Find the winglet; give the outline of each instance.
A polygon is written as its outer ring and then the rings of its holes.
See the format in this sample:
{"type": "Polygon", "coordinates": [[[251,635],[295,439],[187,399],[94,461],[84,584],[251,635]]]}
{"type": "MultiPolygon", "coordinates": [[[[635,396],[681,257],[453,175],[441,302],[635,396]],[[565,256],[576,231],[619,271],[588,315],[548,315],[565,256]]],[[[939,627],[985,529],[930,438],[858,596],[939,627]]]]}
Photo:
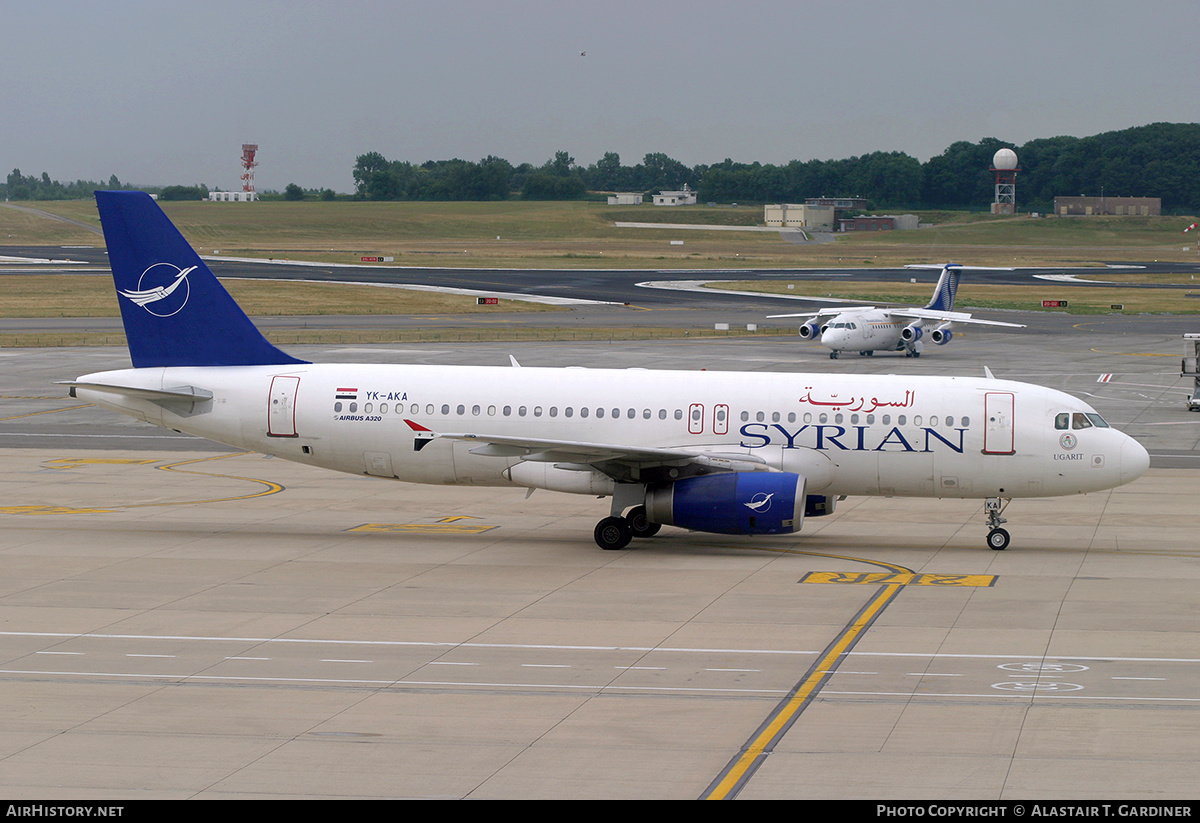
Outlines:
{"type": "Polygon", "coordinates": [[[414,433],[413,451],[420,451],[431,442],[439,436],[436,433],[429,429],[409,419],[405,419],[404,421],[414,433]]]}
{"type": "Polygon", "coordinates": [[[151,197],[140,191],[99,191],[95,192],[132,362],[135,367],[264,365],[306,364],[274,347],[261,334],[151,197]]]}

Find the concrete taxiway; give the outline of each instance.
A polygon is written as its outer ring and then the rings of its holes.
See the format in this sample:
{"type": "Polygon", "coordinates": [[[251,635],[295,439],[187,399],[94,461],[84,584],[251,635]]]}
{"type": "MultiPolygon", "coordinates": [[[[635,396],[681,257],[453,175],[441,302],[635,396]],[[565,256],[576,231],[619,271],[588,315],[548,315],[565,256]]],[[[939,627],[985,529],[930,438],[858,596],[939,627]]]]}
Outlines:
{"type": "Polygon", "coordinates": [[[524,490],[423,487],[328,473],[176,436],[71,401],[51,381],[127,363],[119,349],[0,350],[0,558],[0,792],[12,798],[248,797],[1146,799],[1191,797],[1200,778],[1200,549],[1194,528],[1200,415],[1184,412],[1175,327],[1130,323],[1122,327],[1012,335],[971,332],[918,360],[883,355],[835,360],[796,339],[295,350],[320,361],[506,364],[511,353],[526,365],[739,369],[767,381],[778,371],[981,373],[1057,386],[1086,398],[1115,425],[1139,438],[1153,453],[1150,473],[1129,486],[1089,496],[1014,502],[1006,513],[1014,543],[1005,553],[986,550],[982,502],[853,498],[786,538],[728,538],[669,529],[625,552],[601,552],[590,539],[604,501],[524,490]]]}

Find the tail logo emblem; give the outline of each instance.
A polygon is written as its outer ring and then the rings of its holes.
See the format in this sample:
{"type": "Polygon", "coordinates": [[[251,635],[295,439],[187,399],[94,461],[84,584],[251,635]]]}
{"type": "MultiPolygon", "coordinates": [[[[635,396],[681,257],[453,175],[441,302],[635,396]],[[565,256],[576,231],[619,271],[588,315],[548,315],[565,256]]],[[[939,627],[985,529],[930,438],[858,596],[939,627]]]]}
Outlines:
{"type": "Polygon", "coordinates": [[[146,310],[150,314],[160,317],[170,317],[182,310],[190,295],[190,287],[187,280],[188,276],[197,266],[182,269],[170,263],[157,263],[147,268],[139,278],[136,290],[118,290],[118,294],[146,310]]]}

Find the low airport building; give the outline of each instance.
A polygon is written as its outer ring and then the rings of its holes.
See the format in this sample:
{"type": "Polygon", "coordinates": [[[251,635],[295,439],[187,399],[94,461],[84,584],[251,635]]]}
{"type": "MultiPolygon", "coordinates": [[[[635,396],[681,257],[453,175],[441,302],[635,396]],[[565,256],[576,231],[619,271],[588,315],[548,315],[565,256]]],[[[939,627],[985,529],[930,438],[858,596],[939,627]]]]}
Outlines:
{"type": "Polygon", "coordinates": [[[618,192],[607,196],[607,205],[641,205],[644,201],[644,195],[640,192],[618,192]]]}
{"type": "Polygon", "coordinates": [[[1054,197],[1054,213],[1060,216],[1087,216],[1100,215],[1123,216],[1161,216],[1161,197],[1092,197],[1080,196],[1078,197],[1054,197]]]}
{"type": "Polygon", "coordinates": [[[258,200],[257,192],[233,191],[210,191],[208,197],[209,202],[249,202],[258,200]]]}
{"type": "Polygon", "coordinates": [[[806,228],[821,231],[833,231],[836,208],[830,205],[788,204],[769,204],[764,207],[764,220],[766,225],[770,227],[793,228],[806,228]]]}
{"type": "Polygon", "coordinates": [[[862,215],[838,220],[838,232],[869,231],[912,230],[919,228],[919,219],[917,215],[908,214],[904,215],[862,215]]]}
{"type": "Polygon", "coordinates": [[[658,206],[696,205],[697,201],[697,197],[696,192],[692,191],[686,183],[681,191],[662,191],[658,194],[653,196],[653,205],[658,206]]]}

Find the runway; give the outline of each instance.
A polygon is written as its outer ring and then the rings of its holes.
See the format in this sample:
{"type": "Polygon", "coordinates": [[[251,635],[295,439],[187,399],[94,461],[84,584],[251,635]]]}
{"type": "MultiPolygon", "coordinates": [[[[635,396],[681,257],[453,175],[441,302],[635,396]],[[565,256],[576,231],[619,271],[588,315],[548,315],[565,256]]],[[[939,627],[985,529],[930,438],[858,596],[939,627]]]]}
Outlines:
{"type": "MultiPolygon", "coordinates": [[[[711,289],[683,288],[697,281],[784,279],[797,282],[870,273],[871,279],[936,284],[939,271],[923,269],[862,269],[850,268],[723,270],[656,270],[568,269],[552,270],[465,269],[374,265],[333,265],[224,258],[208,254],[204,259],[219,278],[312,280],[460,290],[484,295],[566,301],[576,309],[566,316],[561,313],[439,317],[363,316],[316,316],[255,318],[265,328],[344,328],[483,326],[510,321],[542,326],[650,325],[672,327],[711,327],[715,323],[795,326],[788,321],[768,321],[766,316],[826,307],[828,303],[789,297],[715,292],[711,289]]],[[[971,282],[1006,285],[1046,284],[1048,294],[1058,295],[1101,285],[1085,279],[1066,282],[1042,280],[1069,272],[1101,281],[1109,271],[1147,271],[1200,272],[1200,264],[1147,262],[1096,268],[1029,268],[970,272],[971,282]]],[[[0,258],[23,258],[57,262],[18,267],[30,273],[109,274],[107,255],[103,247],[0,246],[0,258]]],[[[119,317],[103,318],[0,318],[0,332],[120,330],[119,317]]],[[[1080,318],[1058,313],[984,310],[979,316],[1025,323],[1041,331],[1068,331],[1080,318]]],[[[1154,318],[1158,328],[1169,322],[1173,328],[1194,328],[1189,319],[1154,318]]],[[[1118,322],[1138,319],[1115,317],[1118,322]]]]}
{"type": "Polygon", "coordinates": [[[1,549],[7,573],[0,585],[1,792],[17,798],[582,798],[1157,799],[1191,797],[1200,776],[1200,638],[1195,629],[1200,553],[1194,534],[1200,416],[1184,412],[1178,336],[1147,323],[1006,335],[972,330],[917,360],[884,356],[829,361],[822,349],[791,338],[645,343],[296,348],[295,354],[316,361],[468,363],[626,367],[737,369],[760,375],[799,370],[978,374],[986,364],[999,376],[1053,385],[1077,394],[1151,450],[1154,469],[1129,487],[1078,497],[1014,502],[1007,513],[1014,544],[1005,553],[986,550],[982,502],[853,498],[786,538],[728,538],[669,529],[625,552],[601,552],[590,538],[604,501],[525,490],[410,486],[245,455],[82,406],[51,382],[127,363],[123,349],[0,350],[1,549]]]}

